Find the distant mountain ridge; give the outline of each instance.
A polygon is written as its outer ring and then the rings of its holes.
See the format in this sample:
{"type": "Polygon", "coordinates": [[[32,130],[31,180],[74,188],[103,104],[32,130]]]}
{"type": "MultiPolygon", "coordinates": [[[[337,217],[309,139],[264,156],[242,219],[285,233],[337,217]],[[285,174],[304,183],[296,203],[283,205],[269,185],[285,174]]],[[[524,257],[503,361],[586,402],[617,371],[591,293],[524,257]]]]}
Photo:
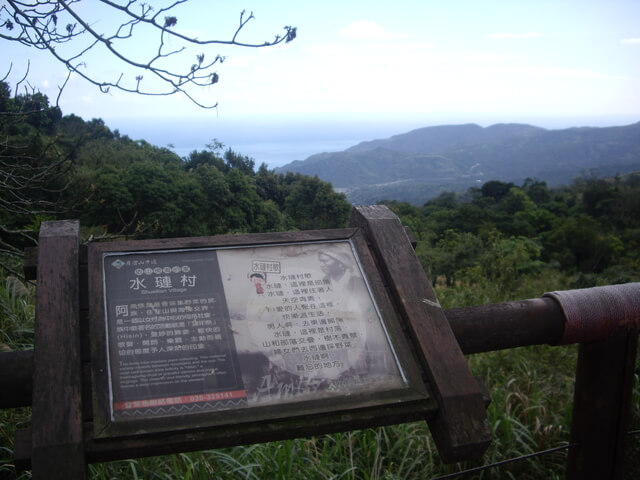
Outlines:
{"type": "Polygon", "coordinates": [[[498,124],[483,128],[475,124],[465,124],[461,125],[448,125],[420,128],[407,133],[393,136],[387,139],[379,140],[365,141],[346,150],[350,152],[361,152],[371,150],[379,147],[409,153],[419,153],[441,151],[462,144],[485,143],[495,143],[514,136],[521,136],[532,135],[545,130],[538,127],[521,124],[498,124]]]}
{"type": "Polygon", "coordinates": [[[388,138],[362,142],[341,152],[315,154],[303,161],[296,161],[275,170],[280,173],[288,171],[317,176],[345,191],[353,203],[371,203],[385,199],[403,200],[420,204],[446,190],[462,190],[489,180],[521,182],[528,177],[546,181],[551,185],[569,183],[577,176],[584,173],[608,175],[640,170],[640,122],[631,125],[616,127],[587,127],[551,130],[524,124],[500,124],[484,127],[473,124],[436,126],[422,128],[388,138]]]}

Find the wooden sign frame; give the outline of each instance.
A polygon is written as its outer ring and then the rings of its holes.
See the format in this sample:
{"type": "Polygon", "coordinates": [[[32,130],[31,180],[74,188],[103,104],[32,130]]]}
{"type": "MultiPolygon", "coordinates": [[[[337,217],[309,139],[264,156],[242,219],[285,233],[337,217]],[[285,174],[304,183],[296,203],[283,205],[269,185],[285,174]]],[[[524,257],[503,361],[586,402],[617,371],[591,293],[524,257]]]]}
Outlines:
{"type": "MultiPolygon", "coordinates": [[[[423,372],[403,329],[370,249],[360,228],[330,230],[192,238],[96,243],[89,245],[88,266],[90,305],[91,357],[93,392],[93,436],[97,442],[111,438],[156,434],[170,434],[232,429],[240,435],[244,431],[254,431],[257,425],[266,431],[275,429],[296,419],[313,418],[322,419],[318,424],[336,425],[340,418],[357,425],[360,416],[362,425],[371,425],[371,419],[376,413],[392,419],[394,409],[398,411],[409,406],[420,413],[421,418],[433,416],[437,407],[423,379],[423,372]],[[267,249],[274,246],[309,246],[346,241],[352,248],[371,297],[374,301],[403,380],[402,386],[368,392],[363,390],[329,397],[309,398],[299,401],[181,414],[124,419],[114,417],[113,386],[110,374],[109,351],[115,347],[109,339],[107,331],[107,308],[109,292],[105,285],[105,258],[121,255],[159,255],[172,252],[193,252],[232,249],[267,249]]],[[[385,424],[382,417],[377,423],[385,424]]],[[[238,443],[230,439],[229,444],[238,443]]]]}

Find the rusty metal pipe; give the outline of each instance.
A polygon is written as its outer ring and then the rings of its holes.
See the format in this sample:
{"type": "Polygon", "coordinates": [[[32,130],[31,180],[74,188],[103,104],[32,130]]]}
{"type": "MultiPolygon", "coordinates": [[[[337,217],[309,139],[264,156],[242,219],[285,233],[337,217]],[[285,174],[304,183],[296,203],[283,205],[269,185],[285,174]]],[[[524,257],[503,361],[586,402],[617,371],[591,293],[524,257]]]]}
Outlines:
{"type": "MultiPolygon", "coordinates": [[[[554,300],[547,298],[535,299],[472,307],[445,310],[445,314],[462,349],[463,353],[468,354],[531,345],[557,342],[562,334],[564,322],[562,311],[554,300]]],[[[31,405],[31,379],[33,372],[33,349],[24,351],[0,353],[0,408],[11,408],[31,405]]]]}
{"type": "Polygon", "coordinates": [[[449,309],[444,311],[463,353],[469,354],[492,351],[539,344],[556,344],[562,336],[565,322],[564,314],[558,303],[550,298],[538,298],[533,299],[462,308],[449,309]]]}
{"type": "MultiPolygon", "coordinates": [[[[579,343],[606,338],[618,328],[639,329],[640,322],[640,283],[627,284],[551,293],[541,298],[462,308],[449,309],[444,312],[464,354],[471,354],[541,344],[579,343]]],[[[31,405],[31,380],[33,372],[33,349],[24,351],[0,353],[0,409],[31,405]]]]}

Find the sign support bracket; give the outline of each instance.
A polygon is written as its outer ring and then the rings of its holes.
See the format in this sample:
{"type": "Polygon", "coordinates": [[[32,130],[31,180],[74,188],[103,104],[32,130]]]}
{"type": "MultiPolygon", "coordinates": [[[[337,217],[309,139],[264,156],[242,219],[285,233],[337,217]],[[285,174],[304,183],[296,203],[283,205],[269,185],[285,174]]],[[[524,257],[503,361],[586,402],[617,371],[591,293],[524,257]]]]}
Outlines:
{"type": "Polygon", "coordinates": [[[439,407],[435,417],[427,421],[443,461],[450,463],[480,455],[485,451],[491,440],[486,411],[480,386],[470,370],[430,283],[413,249],[399,218],[387,206],[363,206],[354,208],[351,220],[351,226],[362,228],[369,242],[392,295],[400,310],[400,316],[410,333],[439,407]]]}

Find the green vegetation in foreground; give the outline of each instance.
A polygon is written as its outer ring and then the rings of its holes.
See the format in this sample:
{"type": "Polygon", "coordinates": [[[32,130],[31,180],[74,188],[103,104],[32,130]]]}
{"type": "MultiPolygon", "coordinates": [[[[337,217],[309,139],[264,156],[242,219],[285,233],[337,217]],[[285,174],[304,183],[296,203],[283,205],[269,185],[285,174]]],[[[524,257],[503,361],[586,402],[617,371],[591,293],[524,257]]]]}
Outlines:
{"type": "MultiPolygon", "coordinates": [[[[17,277],[21,269],[19,253],[42,220],[81,216],[85,236],[113,235],[143,237],[339,227],[345,224],[350,209],[343,195],[336,195],[329,184],[303,175],[278,175],[263,166],[255,172],[253,160],[215,145],[180,160],[172,152],[110,131],[101,120],[84,121],[49,108],[45,96],[9,96],[0,89],[0,107],[5,111],[30,114],[0,116],[0,131],[8,140],[1,153],[12,156],[19,167],[54,168],[36,188],[20,192],[27,202],[23,212],[0,210],[3,248],[0,254],[0,347],[5,350],[27,349],[33,342],[34,289],[17,277]]],[[[444,309],[536,297],[547,291],[633,281],[640,279],[640,175],[585,180],[567,188],[549,189],[545,183],[529,179],[521,186],[494,181],[460,195],[446,193],[420,207],[398,202],[389,204],[418,238],[417,253],[431,277],[444,309]]],[[[177,455],[90,465],[91,479],[421,479],[559,446],[568,441],[576,351],[575,347],[537,346],[469,356],[472,372],[483,377],[492,394],[488,415],[494,441],[482,459],[462,464],[443,466],[424,422],[317,437],[177,455]]],[[[512,464],[468,478],[562,479],[566,452],[512,464]]],[[[29,425],[30,409],[0,411],[0,476],[11,470],[14,431],[29,425]]],[[[0,201],[7,201],[10,192],[0,189],[0,201]]]]}

